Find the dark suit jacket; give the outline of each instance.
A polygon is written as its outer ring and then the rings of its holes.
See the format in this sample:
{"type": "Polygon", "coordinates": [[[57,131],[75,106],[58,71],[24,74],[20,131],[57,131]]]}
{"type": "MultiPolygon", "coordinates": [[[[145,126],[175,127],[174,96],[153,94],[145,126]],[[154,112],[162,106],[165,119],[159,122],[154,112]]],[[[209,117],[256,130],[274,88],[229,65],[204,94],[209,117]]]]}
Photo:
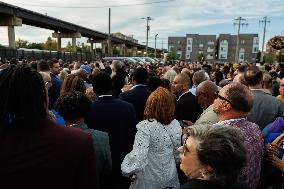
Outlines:
{"type": "Polygon", "coordinates": [[[99,97],[96,101],[92,103],[90,111],[86,117],[85,122],[88,126],[88,127],[108,133],[109,135],[110,144],[112,160],[113,164],[112,165],[113,175],[110,179],[110,181],[113,185],[113,188],[128,188],[129,184],[128,180],[122,176],[121,171],[121,164],[126,154],[130,152],[132,148],[133,143],[136,132],[136,124],[135,111],[133,105],[124,101],[117,99],[113,97],[105,96],[107,97],[99,97]]]}
{"type": "Polygon", "coordinates": [[[176,119],[180,121],[181,120],[186,120],[190,121],[194,123],[201,114],[203,111],[201,107],[198,103],[194,95],[190,92],[189,92],[185,94],[176,102],[176,119]]]}
{"type": "Polygon", "coordinates": [[[260,126],[261,131],[265,126],[273,121],[279,116],[283,116],[284,110],[284,105],[282,101],[283,100],[278,99],[271,95],[266,93],[261,90],[252,90],[252,92],[254,99],[253,106],[250,112],[247,117],[249,121],[253,122],[260,126]]]}
{"type": "Polygon", "coordinates": [[[146,86],[136,86],[135,88],[128,91],[124,92],[119,95],[119,98],[125,101],[130,103],[134,106],[136,113],[136,117],[137,123],[143,120],[143,118],[146,102],[151,92],[148,90],[146,86]]]}
{"type": "Polygon", "coordinates": [[[60,94],[60,90],[62,85],[62,81],[58,79],[56,75],[52,73],[50,73],[52,85],[49,89],[48,93],[49,97],[49,109],[52,109],[57,99],[59,98],[60,94]]]}
{"type": "Polygon", "coordinates": [[[15,188],[17,184],[22,188],[33,188],[40,183],[39,188],[51,188],[55,187],[66,188],[96,188],[96,183],[95,178],[96,174],[95,158],[95,154],[91,135],[78,129],[56,125],[52,121],[44,120],[36,130],[29,130],[9,129],[4,132],[1,132],[0,139],[0,170],[1,184],[5,181],[13,181],[9,183],[9,188],[15,188]]]}

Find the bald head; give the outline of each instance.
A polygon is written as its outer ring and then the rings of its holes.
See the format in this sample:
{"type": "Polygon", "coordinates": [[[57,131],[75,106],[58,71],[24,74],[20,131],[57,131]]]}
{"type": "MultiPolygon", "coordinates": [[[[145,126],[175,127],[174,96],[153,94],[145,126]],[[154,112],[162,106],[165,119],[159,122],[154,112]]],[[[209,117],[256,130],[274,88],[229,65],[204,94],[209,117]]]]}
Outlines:
{"type": "Polygon", "coordinates": [[[201,106],[205,109],[206,108],[212,104],[213,104],[215,97],[215,92],[219,91],[217,86],[214,82],[207,80],[205,80],[197,86],[196,92],[196,96],[199,104],[201,106]]]}
{"type": "Polygon", "coordinates": [[[205,81],[204,81],[198,85],[197,90],[201,90],[199,91],[204,92],[212,93],[214,94],[217,90],[218,92],[218,88],[217,86],[214,82],[207,80],[205,81]]]}

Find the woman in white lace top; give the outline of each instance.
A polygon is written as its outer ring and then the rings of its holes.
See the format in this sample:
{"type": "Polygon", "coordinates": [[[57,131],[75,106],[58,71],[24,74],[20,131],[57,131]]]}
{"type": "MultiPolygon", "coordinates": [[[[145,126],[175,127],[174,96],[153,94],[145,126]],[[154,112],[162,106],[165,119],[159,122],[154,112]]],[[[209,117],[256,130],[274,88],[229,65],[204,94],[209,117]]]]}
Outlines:
{"type": "Polygon", "coordinates": [[[176,168],[176,164],[178,161],[178,153],[177,149],[180,145],[181,129],[179,122],[174,119],[175,105],[175,96],[165,88],[160,87],[153,92],[152,92],[147,101],[144,113],[144,120],[137,124],[137,131],[134,142],[133,149],[124,159],[121,166],[122,171],[125,176],[130,177],[133,181],[130,187],[132,189],[159,189],[172,188],[176,189],[180,187],[176,168]]]}

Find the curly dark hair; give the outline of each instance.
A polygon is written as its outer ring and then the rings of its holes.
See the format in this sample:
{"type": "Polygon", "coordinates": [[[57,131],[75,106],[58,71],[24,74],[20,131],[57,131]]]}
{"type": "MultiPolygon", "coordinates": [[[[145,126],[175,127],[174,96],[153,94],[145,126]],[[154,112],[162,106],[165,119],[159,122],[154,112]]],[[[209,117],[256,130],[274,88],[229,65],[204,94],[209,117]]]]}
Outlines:
{"type": "Polygon", "coordinates": [[[5,69],[0,72],[0,124],[1,128],[8,128],[15,127],[25,129],[33,127],[37,127],[42,119],[46,118],[47,114],[47,94],[42,76],[37,72],[33,70],[27,64],[16,65],[11,65],[5,69]]]}
{"type": "Polygon", "coordinates": [[[170,124],[174,118],[175,112],[175,97],[171,92],[166,89],[162,87],[158,87],[155,91],[151,93],[147,100],[145,109],[144,114],[144,119],[149,119],[147,120],[155,119],[159,122],[165,125],[170,124]]]}
{"type": "Polygon", "coordinates": [[[85,117],[90,108],[91,102],[89,98],[84,94],[80,92],[76,91],[72,91],[65,94],[60,97],[59,98],[56,103],[55,106],[56,111],[66,120],[75,120],[79,118],[85,117]]]}

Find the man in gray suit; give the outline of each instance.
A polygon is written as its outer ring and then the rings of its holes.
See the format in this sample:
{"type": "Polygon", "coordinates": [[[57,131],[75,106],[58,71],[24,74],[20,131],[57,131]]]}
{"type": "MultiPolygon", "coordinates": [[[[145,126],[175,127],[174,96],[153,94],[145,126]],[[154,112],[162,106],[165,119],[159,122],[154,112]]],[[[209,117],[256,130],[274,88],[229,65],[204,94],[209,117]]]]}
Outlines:
{"type": "Polygon", "coordinates": [[[275,120],[275,118],[279,116],[283,116],[284,110],[284,105],[282,101],[269,94],[265,93],[263,90],[263,73],[256,66],[252,66],[246,70],[244,77],[249,87],[252,92],[254,99],[253,107],[251,111],[248,115],[248,120],[255,123],[260,126],[261,131],[267,124],[268,124],[275,120]]]}
{"type": "Polygon", "coordinates": [[[218,87],[214,82],[207,80],[199,84],[196,90],[196,97],[199,104],[203,109],[204,110],[200,117],[199,118],[195,123],[195,124],[208,123],[217,123],[219,120],[216,113],[213,111],[212,106],[213,103],[215,99],[215,94],[218,90],[218,87]]]}

